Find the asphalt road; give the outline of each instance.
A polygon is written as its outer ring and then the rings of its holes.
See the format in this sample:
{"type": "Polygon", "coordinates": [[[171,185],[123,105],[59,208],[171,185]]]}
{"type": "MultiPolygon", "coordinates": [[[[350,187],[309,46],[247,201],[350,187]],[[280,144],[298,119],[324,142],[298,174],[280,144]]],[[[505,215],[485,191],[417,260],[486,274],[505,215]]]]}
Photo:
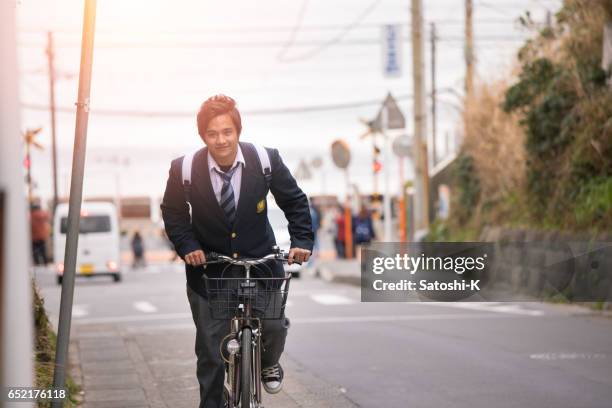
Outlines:
{"type": "MultiPolygon", "coordinates": [[[[612,319],[592,315],[582,308],[530,303],[513,304],[491,303],[463,304],[401,303],[360,303],[360,290],[356,287],[329,283],[306,276],[292,283],[287,313],[292,323],[285,352],[301,373],[287,371],[287,377],[315,379],[336,390],[358,407],[515,407],[553,408],[612,407],[612,319]]],[[[151,265],[146,270],[126,271],[123,282],[115,284],[110,278],[78,279],[74,298],[73,329],[111,325],[126,333],[146,333],[160,340],[144,346],[146,356],[160,356],[180,338],[184,345],[193,343],[193,325],[185,293],[185,282],[181,265],[151,265]]],[[[44,295],[47,309],[55,322],[59,308],[60,290],[51,271],[37,270],[35,274],[44,295]]],[[[197,392],[194,387],[185,387],[192,401],[197,392]]],[[[306,401],[301,406],[324,406],[306,401]]],[[[292,397],[299,403],[300,395],[292,397]]],[[[164,377],[164,370],[156,374],[164,377]]]]}

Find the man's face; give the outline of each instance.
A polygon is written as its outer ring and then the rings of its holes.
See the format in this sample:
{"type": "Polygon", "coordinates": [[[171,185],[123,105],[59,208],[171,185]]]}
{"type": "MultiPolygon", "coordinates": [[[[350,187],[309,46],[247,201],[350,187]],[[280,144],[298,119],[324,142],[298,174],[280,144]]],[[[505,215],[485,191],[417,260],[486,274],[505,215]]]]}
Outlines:
{"type": "Polygon", "coordinates": [[[237,131],[229,114],[223,114],[213,118],[209,123],[204,135],[203,139],[209,150],[212,156],[219,165],[231,165],[236,157],[239,137],[237,131]]]}

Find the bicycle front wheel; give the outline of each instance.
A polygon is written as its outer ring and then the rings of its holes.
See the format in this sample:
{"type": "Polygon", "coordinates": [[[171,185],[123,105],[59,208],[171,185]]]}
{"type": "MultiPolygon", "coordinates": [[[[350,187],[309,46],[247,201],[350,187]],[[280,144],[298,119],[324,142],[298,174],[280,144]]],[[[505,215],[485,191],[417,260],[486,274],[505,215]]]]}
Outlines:
{"type": "Polygon", "coordinates": [[[252,351],[252,334],[251,329],[247,327],[242,330],[241,341],[241,363],[240,382],[241,408],[251,408],[251,373],[252,351]]]}

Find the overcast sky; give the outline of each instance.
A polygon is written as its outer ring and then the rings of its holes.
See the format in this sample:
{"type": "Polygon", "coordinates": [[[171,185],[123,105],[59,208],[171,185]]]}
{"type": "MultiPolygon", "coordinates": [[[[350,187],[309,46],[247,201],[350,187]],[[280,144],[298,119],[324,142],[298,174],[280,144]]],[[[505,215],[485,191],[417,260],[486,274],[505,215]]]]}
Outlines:
{"type": "MultiPolygon", "coordinates": [[[[350,176],[368,193],[372,188],[370,142],[358,140],[364,129],[358,118],[372,119],[380,107],[368,102],[382,100],[388,91],[397,96],[408,121],[407,134],[412,134],[412,105],[408,96],[412,93],[409,0],[272,0],[268,1],[138,0],[98,0],[88,148],[87,194],[113,193],[120,189],[123,194],[152,194],[163,188],[170,158],[201,145],[195,126],[195,114],[203,100],[214,93],[225,93],[236,99],[243,114],[243,139],[279,148],[290,168],[295,169],[299,160],[322,156],[326,175],[302,182],[307,193],[338,192],[344,178],[329,162],[329,144],[338,137],[349,141],[354,152],[350,176]],[[382,69],[381,25],[402,23],[402,77],[391,79],[383,77],[382,69]],[[117,178],[111,170],[113,156],[120,156],[128,165],[121,166],[122,175],[117,178]],[[329,109],[344,104],[357,104],[354,108],[329,109]],[[299,112],[287,113],[281,111],[296,108],[299,112]],[[300,113],[300,108],[316,109],[300,113]]],[[[56,44],[58,134],[60,149],[60,187],[66,187],[70,162],[70,150],[74,135],[74,104],[77,92],[83,0],[18,0],[20,76],[23,127],[45,127],[39,139],[48,149],[33,156],[34,174],[41,195],[50,194],[49,129],[47,63],[45,53],[47,31],[53,31],[56,44]]],[[[439,157],[444,155],[446,134],[452,146],[455,137],[464,75],[463,44],[464,1],[458,0],[434,0],[425,2],[427,93],[430,89],[429,23],[436,22],[439,39],[437,43],[438,135],[439,157]]],[[[530,33],[521,28],[515,20],[528,9],[536,21],[544,22],[547,10],[555,11],[561,2],[556,0],[474,1],[474,20],[478,78],[486,79],[507,75],[517,50],[530,33]]],[[[393,173],[392,182],[397,185],[397,159],[387,164],[393,173]]]]}

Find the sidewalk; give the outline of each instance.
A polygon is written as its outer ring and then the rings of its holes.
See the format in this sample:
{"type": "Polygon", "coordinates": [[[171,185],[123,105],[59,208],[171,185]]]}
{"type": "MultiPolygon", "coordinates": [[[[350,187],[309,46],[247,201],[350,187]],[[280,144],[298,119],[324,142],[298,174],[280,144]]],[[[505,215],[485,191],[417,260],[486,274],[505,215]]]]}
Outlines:
{"type": "MultiPolygon", "coordinates": [[[[83,408],[193,408],[199,405],[199,388],[195,374],[194,338],[196,330],[185,327],[170,329],[152,326],[142,327],[128,327],[110,324],[74,325],[70,349],[71,372],[75,380],[83,389],[83,408]]],[[[340,391],[308,372],[286,353],[280,361],[286,372],[283,390],[277,395],[264,394],[264,407],[269,408],[288,408],[303,407],[318,408],[331,407],[335,408],[356,407],[340,391]]]]}
{"type": "Polygon", "coordinates": [[[331,260],[323,260],[319,261],[313,266],[308,268],[308,273],[321,278],[326,281],[330,282],[350,284],[357,286],[361,286],[361,279],[360,262],[356,259],[333,259],[331,260]]]}

